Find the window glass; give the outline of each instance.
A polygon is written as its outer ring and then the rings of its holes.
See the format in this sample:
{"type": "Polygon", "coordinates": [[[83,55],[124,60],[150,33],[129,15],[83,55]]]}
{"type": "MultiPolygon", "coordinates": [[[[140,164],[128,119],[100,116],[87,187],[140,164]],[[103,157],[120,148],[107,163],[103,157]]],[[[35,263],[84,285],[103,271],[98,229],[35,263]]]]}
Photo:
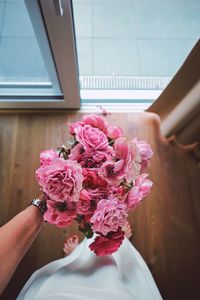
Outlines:
{"type": "Polygon", "coordinates": [[[162,91],[178,70],[193,47],[199,38],[200,34],[200,0],[194,0],[187,1],[177,0],[147,0],[143,1],[129,0],[73,0],[79,65],[79,70],[81,78],[81,85],[83,89],[124,89],[139,90],[154,89],[162,91]]]}
{"type": "Polygon", "coordinates": [[[42,23],[41,13],[38,7],[37,0],[31,8],[29,4],[34,1],[27,1],[19,0],[13,1],[5,0],[0,2],[0,96],[9,95],[61,95],[61,92],[54,64],[43,24],[42,23]]]}

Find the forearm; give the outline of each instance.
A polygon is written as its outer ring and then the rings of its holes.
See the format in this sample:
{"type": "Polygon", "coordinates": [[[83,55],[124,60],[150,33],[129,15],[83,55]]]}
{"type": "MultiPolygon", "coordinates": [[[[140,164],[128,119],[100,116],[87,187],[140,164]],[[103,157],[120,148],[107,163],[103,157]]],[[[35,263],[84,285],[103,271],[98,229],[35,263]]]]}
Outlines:
{"type": "Polygon", "coordinates": [[[21,212],[6,224],[0,228],[0,294],[1,294],[14,272],[18,265],[30,246],[33,241],[39,232],[43,222],[43,218],[41,213],[37,207],[32,205],[21,212]]]}

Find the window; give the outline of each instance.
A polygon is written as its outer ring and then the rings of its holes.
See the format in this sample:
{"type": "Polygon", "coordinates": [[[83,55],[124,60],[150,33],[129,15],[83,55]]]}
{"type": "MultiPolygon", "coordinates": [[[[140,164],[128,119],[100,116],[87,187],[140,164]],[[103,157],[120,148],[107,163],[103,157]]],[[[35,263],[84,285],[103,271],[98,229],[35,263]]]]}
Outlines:
{"type": "Polygon", "coordinates": [[[199,16],[200,6],[200,0],[181,1],[179,0],[164,1],[150,0],[141,1],[125,0],[73,0],[78,57],[80,74],[81,90],[81,95],[84,102],[93,102],[101,99],[105,102],[119,103],[119,102],[146,103],[146,107],[158,97],[176,73],[199,38],[200,34],[200,20],[199,16]]]}
{"type": "Polygon", "coordinates": [[[79,86],[73,20],[73,15],[71,5],[71,1],[67,0],[62,1],[58,0],[43,0],[39,1],[35,0],[21,0],[13,1],[5,0],[0,2],[0,104],[0,108],[78,108],[80,104],[79,86]]]}
{"type": "Polygon", "coordinates": [[[176,73],[200,36],[200,20],[199,16],[200,2],[196,0],[187,1],[180,5],[180,0],[169,1],[97,0],[0,0],[0,108],[73,108],[80,108],[80,97],[83,108],[91,104],[108,103],[127,104],[127,110],[133,102],[142,110],[148,108],[150,104],[157,99],[176,73]]]}

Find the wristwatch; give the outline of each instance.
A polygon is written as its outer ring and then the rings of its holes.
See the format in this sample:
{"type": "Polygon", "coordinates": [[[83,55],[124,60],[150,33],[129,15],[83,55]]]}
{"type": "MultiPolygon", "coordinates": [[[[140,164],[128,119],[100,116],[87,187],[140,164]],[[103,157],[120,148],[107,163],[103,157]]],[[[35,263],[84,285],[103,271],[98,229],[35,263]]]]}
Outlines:
{"type": "Polygon", "coordinates": [[[33,205],[39,208],[40,210],[43,214],[47,211],[47,207],[46,202],[37,198],[35,199],[33,199],[31,203],[33,205]]]}

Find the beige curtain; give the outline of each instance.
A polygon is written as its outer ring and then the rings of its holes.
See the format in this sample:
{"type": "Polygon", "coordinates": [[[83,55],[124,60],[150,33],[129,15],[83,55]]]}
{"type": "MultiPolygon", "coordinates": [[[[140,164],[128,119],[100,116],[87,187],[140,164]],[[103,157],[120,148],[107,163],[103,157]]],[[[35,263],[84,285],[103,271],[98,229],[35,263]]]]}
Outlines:
{"type": "Polygon", "coordinates": [[[165,137],[175,136],[178,141],[179,142],[185,145],[191,144],[196,142],[200,142],[200,40],[199,40],[189,55],[180,69],[164,91],[148,110],[148,111],[157,113],[161,119],[161,131],[165,137]]]}

